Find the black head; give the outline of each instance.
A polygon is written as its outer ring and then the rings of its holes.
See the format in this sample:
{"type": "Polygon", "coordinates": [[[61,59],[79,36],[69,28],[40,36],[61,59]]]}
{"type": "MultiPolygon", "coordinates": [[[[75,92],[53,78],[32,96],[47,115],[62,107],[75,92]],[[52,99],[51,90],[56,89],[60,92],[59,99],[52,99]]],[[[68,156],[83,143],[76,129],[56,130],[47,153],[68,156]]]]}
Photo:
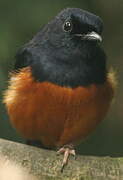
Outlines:
{"type": "Polygon", "coordinates": [[[42,31],[37,34],[37,36],[32,40],[35,40],[39,42],[39,44],[47,41],[45,40],[48,40],[53,45],[57,47],[65,46],[65,45],[69,46],[69,42],[70,44],[79,39],[81,42],[82,44],[82,40],[85,41],[98,41],[98,42],[102,40],[101,35],[103,28],[103,24],[101,18],[100,18],[97,16],[84,10],[82,10],[78,8],[67,8],[62,11],[51,21],[44,27],[42,31]]]}
{"type": "MultiPolygon", "coordinates": [[[[71,34],[72,35],[82,35],[83,37],[93,32],[98,33],[96,34],[101,35],[103,28],[103,24],[101,18],[100,18],[97,16],[84,10],[83,10],[76,8],[67,8],[57,15],[56,19],[59,19],[59,25],[62,25],[62,30],[71,34]]],[[[91,41],[91,37],[90,35],[90,39],[91,41]]],[[[96,41],[96,38],[95,39],[96,41]]],[[[98,41],[98,38],[97,39],[98,41]]]]}
{"type": "Polygon", "coordinates": [[[88,84],[94,82],[99,83],[104,82],[106,69],[105,66],[105,55],[98,42],[102,41],[101,35],[103,28],[103,24],[101,18],[93,14],[83,10],[76,8],[67,8],[62,11],[52,20],[38,33],[34,37],[28,44],[26,44],[24,48],[18,53],[15,67],[18,68],[31,65],[32,71],[35,78],[40,81],[45,81],[47,80],[62,85],[66,85],[74,87],[81,84],[81,85],[88,84]]]}

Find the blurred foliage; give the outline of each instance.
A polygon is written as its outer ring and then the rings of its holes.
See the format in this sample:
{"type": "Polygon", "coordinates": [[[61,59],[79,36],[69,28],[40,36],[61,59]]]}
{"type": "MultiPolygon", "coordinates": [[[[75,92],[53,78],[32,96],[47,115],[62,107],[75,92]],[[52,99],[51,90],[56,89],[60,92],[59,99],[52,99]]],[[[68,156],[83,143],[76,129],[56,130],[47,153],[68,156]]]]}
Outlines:
{"type": "Polygon", "coordinates": [[[16,132],[11,126],[8,119],[7,114],[4,107],[2,103],[2,95],[7,86],[8,72],[12,69],[14,62],[14,57],[18,49],[25,43],[32,38],[32,37],[40,28],[40,27],[46,23],[62,9],[68,7],[76,7],[80,8],[85,9],[98,15],[102,18],[104,22],[103,45],[107,53],[108,59],[108,65],[113,66],[117,73],[119,83],[116,96],[115,101],[110,112],[108,116],[92,135],[79,147],[79,151],[83,154],[87,154],[106,155],[116,156],[123,155],[123,120],[123,97],[122,93],[123,89],[123,79],[122,81],[123,73],[123,53],[122,49],[123,37],[123,18],[122,20],[123,5],[122,0],[110,0],[106,1],[102,0],[92,0],[94,1],[86,0],[46,0],[36,0],[38,1],[30,0],[23,0],[19,1],[15,0],[0,0],[0,137],[4,138],[18,141],[22,142],[24,141],[16,132]]]}

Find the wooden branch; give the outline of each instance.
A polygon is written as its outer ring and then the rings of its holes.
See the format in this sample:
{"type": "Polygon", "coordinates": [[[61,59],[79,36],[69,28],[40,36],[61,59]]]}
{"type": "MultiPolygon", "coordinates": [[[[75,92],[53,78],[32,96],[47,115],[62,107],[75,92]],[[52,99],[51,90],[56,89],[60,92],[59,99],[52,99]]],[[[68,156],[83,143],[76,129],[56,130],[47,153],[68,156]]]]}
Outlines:
{"type": "Polygon", "coordinates": [[[50,151],[37,148],[30,146],[25,145],[1,139],[0,140],[0,157],[3,156],[10,160],[11,161],[13,161],[18,165],[27,169],[29,173],[34,175],[35,176],[40,180],[122,180],[123,178],[123,158],[100,157],[88,156],[77,156],[77,160],[75,160],[71,157],[68,164],[65,168],[63,173],[60,172],[61,165],[63,156],[62,155],[58,156],[56,156],[56,152],[54,151],[50,151]]]}

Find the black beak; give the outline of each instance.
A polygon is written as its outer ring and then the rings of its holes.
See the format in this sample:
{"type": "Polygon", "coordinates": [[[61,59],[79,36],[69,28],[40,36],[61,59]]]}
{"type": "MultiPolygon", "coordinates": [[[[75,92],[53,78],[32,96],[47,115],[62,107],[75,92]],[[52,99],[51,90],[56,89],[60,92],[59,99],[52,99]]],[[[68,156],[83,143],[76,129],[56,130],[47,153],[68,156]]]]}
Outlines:
{"type": "Polygon", "coordinates": [[[97,33],[93,31],[94,32],[90,32],[86,34],[77,34],[75,35],[81,37],[82,40],[88,40],[93,41],[97,41],[101,42],[102,41],[102,37],[97,33]]]}

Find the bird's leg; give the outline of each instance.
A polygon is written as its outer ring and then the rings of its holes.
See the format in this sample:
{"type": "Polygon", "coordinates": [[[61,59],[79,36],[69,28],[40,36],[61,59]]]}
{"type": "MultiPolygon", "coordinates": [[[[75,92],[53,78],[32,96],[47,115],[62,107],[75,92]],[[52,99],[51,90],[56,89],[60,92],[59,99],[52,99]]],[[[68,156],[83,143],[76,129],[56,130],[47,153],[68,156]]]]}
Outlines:
{"type": "Polygon", "coordinates": [[[75,150],[72,144],[68,145],[65,145],[57,151],[57,155],[62,154],[64,154],[62,165],[61,170],[62,173],[64,168],[67,164],[68,162],[69,155],[73,155],[75,158],[76,155],[75,150]]]}

